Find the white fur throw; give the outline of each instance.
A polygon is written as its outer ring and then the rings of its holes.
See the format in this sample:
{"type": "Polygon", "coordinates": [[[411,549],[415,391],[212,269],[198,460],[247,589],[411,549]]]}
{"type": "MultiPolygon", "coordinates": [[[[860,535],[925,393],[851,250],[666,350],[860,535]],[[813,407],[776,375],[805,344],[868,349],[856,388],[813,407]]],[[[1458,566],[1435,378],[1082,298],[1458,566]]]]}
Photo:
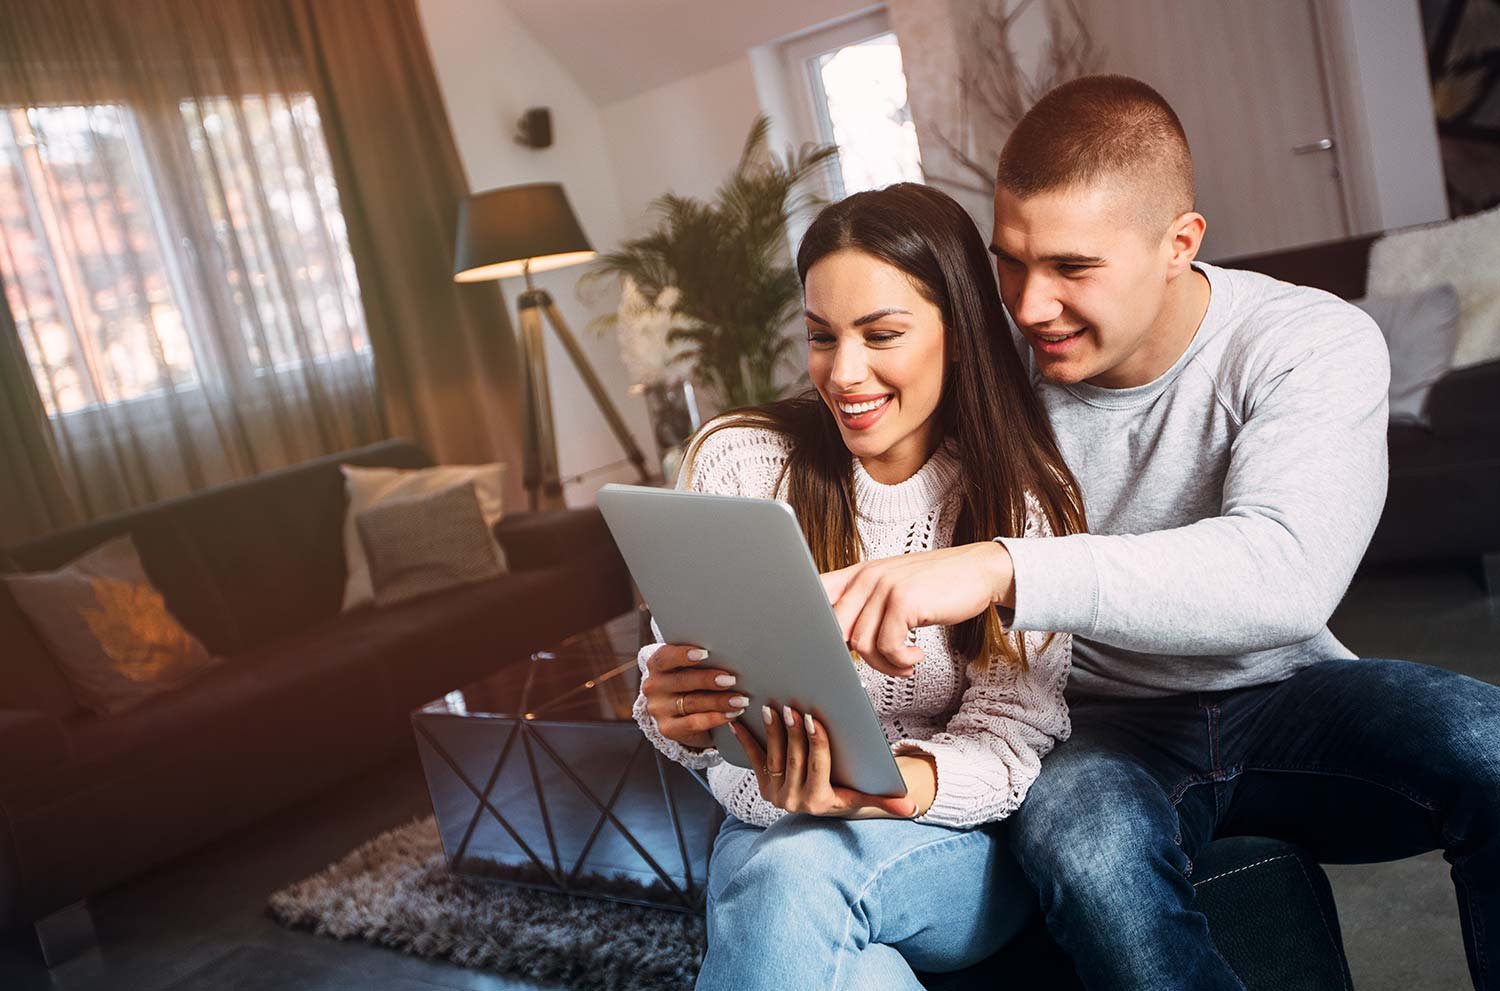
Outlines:
{"type": "Polygon", "coordinates": [[[1371,249],[1367,291],[1372,295],[1398,295],[1414,292],[1449,282],[1458,293],[1460,304],[1460,324],[1453,365],[1460,368],[1500,358],[1500,207],[1456,220],[1395,232],[1378,240],[1371,249]]]}

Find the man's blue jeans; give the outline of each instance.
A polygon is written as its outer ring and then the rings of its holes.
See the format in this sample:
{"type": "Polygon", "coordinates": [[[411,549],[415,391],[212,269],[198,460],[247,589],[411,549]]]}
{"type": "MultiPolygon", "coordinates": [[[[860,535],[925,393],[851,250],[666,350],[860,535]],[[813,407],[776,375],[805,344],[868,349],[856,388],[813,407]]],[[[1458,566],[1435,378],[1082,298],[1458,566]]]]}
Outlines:
{"type": "Polygon", "coordinates": [[[963,831],[907,820],[843,820],[790,814],[764,830],[729,816],[718,834],[711,860],[708,897],[708,950],[696,986],[703,991],[922,991],[912,968],[935,972],[958,969],[988,957],[1013,936],[1036,910],[1035,897],[1009,854],[1002,823],[963,831]]]}
{"type": "Polygon", "coordinates": [[[1090,989],[1243,989],[1215,949],[1202,915],[1193,910],[1192,859],[1214,837],[1259,834],[1300,844],[1325,863],[1383,862],[1441,848],[1452,867],[1470,972],[1479,991],[1500,990],[1500,688],[1440,669],[1401,660],[1333,660],[1309,666],[1281,683],[1232,691],[1143,700],[1073,700],[1073,736],[1044,760],[1040,776],[1010,823],[1011,848],[1038,892],[1049,929],[1090,989]]]}

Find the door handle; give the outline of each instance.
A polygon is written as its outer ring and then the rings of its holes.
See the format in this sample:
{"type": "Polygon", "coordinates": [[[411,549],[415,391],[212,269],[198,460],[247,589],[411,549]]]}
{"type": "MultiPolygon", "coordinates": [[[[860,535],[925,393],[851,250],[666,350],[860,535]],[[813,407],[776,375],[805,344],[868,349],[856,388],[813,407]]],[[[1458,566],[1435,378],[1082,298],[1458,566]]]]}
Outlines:
{"type": "Polygon", "coordinates": [[[1293,153],[1299,155],[1303,155],[1332,150],[1334,146],[1333,140],[1327,137],[1311,142],[1294,146],[1292,148],[1293,153]]]}

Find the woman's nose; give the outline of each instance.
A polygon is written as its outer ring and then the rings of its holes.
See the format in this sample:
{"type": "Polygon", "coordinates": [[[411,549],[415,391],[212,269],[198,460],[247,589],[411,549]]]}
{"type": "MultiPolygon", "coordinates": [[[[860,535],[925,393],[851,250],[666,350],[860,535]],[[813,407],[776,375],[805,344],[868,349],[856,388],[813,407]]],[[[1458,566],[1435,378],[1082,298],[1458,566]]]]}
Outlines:
{"type": "Polygon", "coordinates": [[[835,352],[830,382],[833,386],[841,391],[849,391],[867,378],[867,363],[864,356],[863,341],[850,344],[841,344],[835,352]]]}

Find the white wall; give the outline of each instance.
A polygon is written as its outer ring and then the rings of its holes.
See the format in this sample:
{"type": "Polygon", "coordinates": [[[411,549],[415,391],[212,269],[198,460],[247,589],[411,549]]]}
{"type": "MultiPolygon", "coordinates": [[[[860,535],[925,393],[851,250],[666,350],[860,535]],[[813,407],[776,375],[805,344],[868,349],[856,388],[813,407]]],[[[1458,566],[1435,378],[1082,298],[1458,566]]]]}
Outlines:
{"type": "Polygon", "coordinates": [[[613,164],[618,200],[629,234],[640,234],[648,225],[647,207],[651,200],[665,192],[708,198],[736,165],[750,126],[761,109],[748,53],[727,63],[600,108],[613,164]]]}
{"type": "MultiPolygon", "coordinates": [[[[501,0],[418,0],[418,7],[458,148],[473,191],[537,181],[561,181],[588,237],[596,249],[607,250],[620,241],[624,227],[604,124],[599,112],[570,75],[526,30],[501,0]],[[513,142],[514,124],[526,108],[547,105],[553,114],[554,145],[538,151],[513,142]]],[[[549,330],[547,355],[561,470],[564,477],[620,460],[622,452],[566,355],[549,330]]],[[[612,339],[598,337],[586,329],[601,307],[582,303],[575,292],[578,279],[587,269],[581,266],[538,275],[537,282],[550,292],[649,460],[656,454],[643,401],[627,394],[629,381],[612,339]]],[[[566,487],[569,505],[588,504],[598,487],[608,480],[633,480],[634,472],[627,466],[566,487]]],[[[502,283],[514,324],[514,297],[523,286],[517,278],[502,283]]]]}

